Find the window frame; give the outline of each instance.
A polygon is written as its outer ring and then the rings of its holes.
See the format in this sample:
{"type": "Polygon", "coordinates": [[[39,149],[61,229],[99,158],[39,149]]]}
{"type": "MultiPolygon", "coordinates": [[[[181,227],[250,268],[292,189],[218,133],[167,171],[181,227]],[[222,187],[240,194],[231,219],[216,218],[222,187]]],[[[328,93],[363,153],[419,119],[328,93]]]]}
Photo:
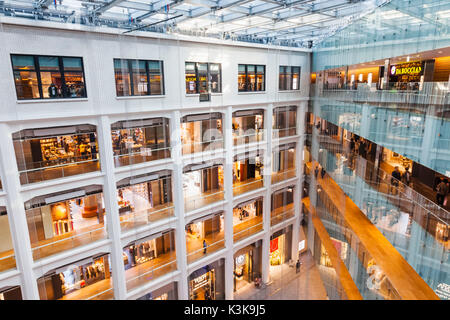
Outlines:
{"type": "Polygon", "coordinates": [[[239,66],[244,66],[245,68],[245,74],[244,72],[245,78],[244,89],[240,91],[238,87],[238,92],[265,92],[266,90],[266,65],[246,64],[238,64],[238,77],[239,75],[239,66]],[[254,67],[255,85],[255,90],[250,90],[250,85],[248,69],[249,65],[250,66],[254,67]],[[262,72],[263,81],[262,83],[264,90],[257,90],[257,78],[260,73],[258,73],[258,67],[263,67],[263,74],[262,72]]]}
{"type": "Polygon", "coordinates": [[[279,91],[299,91],[301,87],[300,88],[301,70],[301,66],[294,66],[280,65],[279,68],[279,91]],[[298,74],[298,80],[297,89],[293,89],[293,88],[294,75],[298,74]],[[290,73],[290,79],[289,84],[286,80],[287,73],[286,72],[287,68],[290,68],[291,72],[290,73]],[[282,76],[284,76],[284,80],[283,85],[284,83],[284,88],[282,88],[282,84],[281,79],[282,76]],[[298,73],[293,71],[298,69],[298,73]],[[282,69],[283,71],[280,70],[282,69]]]}
{"type": "Polygon", "coordinates": [[[211,70],[210,66],[213,64],[219,66],[219,72],[218,70],[219,80],[218,91],[212,92],[212,91],[207,93],[222,93],[222,64],[217,62],[201,62],[189,61],[185,61],[184,68],[184,72],[185,76],[184,79],[185,85],[186,83],[186,64],[194,64],[195,82],[195,92],[187,92],[187,88],[185,88],[185,94],[190,95],[200,94],[199,89],[200,83],[198,67],[199,64],[206,64],[207,66],[207,81],[208,91],[209,91],[211,80],[211,70]]]}
{"type": "MultiPolygon", "coordinates": [[[[140,59],[118,58],[113,58],[114,77],[116,88],[116,97],[128,97],[132,96],[134,97],[157,96],[161,96],[165,95],[164,67],[164,60],[146,60],[140,59]],[[140,62],[145,62],[145,72],[147,79],[146,83],[147,85],[147,94],[135,94],[134,89],[134,81],[133,77],[135,73],[133,71],[133,62],[137,63],[138,66],[140,62]],[[129,77],[130,92],[126,95],[118,95],[117,87],[115,61],[119,61],[121,65],[126,65],[126,71],[129,77]],[[160,67],[161,82],[160,86],[161,88],[161,93],[152,94],[151,89],[151,75],[155,76],[155,73],[151,73],[149,65],[150,62],[157,62],[160,67]]],[[[124,70],[123,68],[119,70],[124,70]]]]}
{"type": "MultiPolygon", "coordinates": [[[[14,83],[16,91],[16,95],[17,99],[22,101],[27,100],[44,100],[65,99],[84,98],[88,98],[87,90],[86,77],[85,73],[83,57],[79,56],[69,56],[47,55],[25,54],[20,54],[10,53],[10,58],[13,74],[14,83]],[[20,98],[15,81],[14,76],[14,72],[19,71],[20,73],[20,69],[15,68],[13,60],[13,56],[32,57],[34,64],[34,72],[36,72],[36,77],[39,95],[39,98],[20,98]],[[42,80],[41,75],[41,71],[39,60],[40,57],[58,58],[58,70],[61,75],[61,92],[67,96],[58,97],[52,98],[45,98],[43,94],[42,80]],[[84,90],[84,95],[80,97],[72,97],[68,96],[68,90],[66,83],[64,66],[63,61],[64,58],[71,58],[80,59],[81,63],[81,70],[83,78],[84,90]]],[[[48,71],[42,71],[43,73],[48,71]]]]}

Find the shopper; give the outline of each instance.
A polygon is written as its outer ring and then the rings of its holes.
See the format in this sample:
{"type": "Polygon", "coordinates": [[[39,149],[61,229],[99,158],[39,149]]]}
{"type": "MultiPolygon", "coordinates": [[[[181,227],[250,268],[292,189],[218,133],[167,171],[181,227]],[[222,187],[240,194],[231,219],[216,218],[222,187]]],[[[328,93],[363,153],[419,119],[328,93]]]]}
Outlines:
{"type": "Polygon", "coordinates": [[[352,137],[350,143],[350,152],[352,152],[352,154],[355,150],[355,142],[354,137],[352,137]]]}
{"type": "Polygon", "coordinates": [[[404,183],[408,186],[410,185],[411,179],[411,173],[409,171],[409,166],[406,166],[405,171],[402,176],[402,179],[404,183]]]}
{"type": "Polygon", "coordinates": [[[443,206],[444,202],[445,197],[446,198],[448,191],[447,183],[445,182],[443,178],[440,178],[440,182],[437,186],[436,190],[437,190],[436,200],[438,205],[443,206]]]}
{"type": "Polygon", "coordinates": [[[296,273],[299,273],[300,272],[300,268],[301,264],[299,258],[296,263],[296,273]]]}
{"type": "Polygon", "coordinates": [[[395,166],[394,170],[391,174],[391,186],[393,186],[396,194],[398,193],[399,180],[401,179],[401,174],[398,166],[395,166]]]}
{"type": "Polygon", "coordinates": [[[207,250],[207,245],[206,240],[203,240],[203,254],[206,254],[207,250]]]}
{"type": "Polygon", "coordinates": [[[315,178],[317,179],[319,171],[319,166],[316,166],[315,170],[314,171],[315,178]]]}
{"type": "Polygon", "coordinates": [[[320,172],[321,174],[321,178],[323,179],[326,172],[324,168],[322,167],[320,172]]]}

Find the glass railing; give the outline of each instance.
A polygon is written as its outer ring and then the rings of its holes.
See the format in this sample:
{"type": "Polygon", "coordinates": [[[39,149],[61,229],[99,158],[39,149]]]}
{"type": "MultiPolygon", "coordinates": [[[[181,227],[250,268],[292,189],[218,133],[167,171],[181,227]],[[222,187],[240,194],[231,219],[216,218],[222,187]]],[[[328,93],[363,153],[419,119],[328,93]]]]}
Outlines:
{"type": "Polygon", "coordinates": [[[239,131],[233,131],[233,144],[234,146],[252,143],[259,142],[264,140],[264,131],[263,129],[255,130],[251,129],[242,134],[241,135],[239,131]],[[249,132],[249,131],[254,131],[250,133],[249,132]]]}
{"type": "Polygon", "coordinates": [[[273,172],[271,178],[271,183],[274,184],[288,179],[293,178],[296,176],[296,168],[289,168],[286,170],[277,172],[273,172]]]}
{"type": "Polygon", "coordinates": [[[188,248],[187,257],[187,263],[191,263],[201,258],[217,251],[224,248],[225,246],[225,242],[223,238],[223,233],[220,239],[216,239],[215,242],[207,244],[206,248],[202,248],[194,250],[189,250],[188,248]]]}
{"type": "Polygon", "coordinates": [[[204,141],[198,142],[194,141],[189,143],[182,144],[182,153],[183,155],[201,152],[205,152],[219,149],[223,149],[224,145],[223,143],[223,139],[215,139],[208,141],[204,141]]]}
{"type": "Polygon", "coordinates": [[[106,229],[104,225],[99,227],[97,226],[90,230],[83,230],[79,233],[75,232],[71,232],[61,236],[58,236],[52,239],[50,239],[48,243],[42,244],[44,241],[32,244],[33,259],[36,260],[59,253],[63,251],[66,251],[76,247],[88,244],[106,238],[106,229]]]}
{"type": "Polygon", "coordinates": [[[161,220],[169,218],[174,216],[174,208],[173,203],[169,203],[152,208],[136,211],[130,213],[125,215],[120,215],[120,223],[122,232],[126,231],[142,226],[161,220]]]}
{"type": "Polygon", "coordinates": [[[16,268],[16,262],[14,253],[3,252],[0,256],[0,272],[16,268]]]}
{"type": "Polygon", "coordinates": [[[171,154],[171,147],[161,148],[157,148],[141,147],[139,151],[137,151],[116,155],[115,154],[114,159],[115,167],[127,166],[129,165],[136,164],[144,162],[153,161],[168,158],[170,158],[171,154]]]}
{"type": "Polygon", "coordinates": [[[235,196],[254,190],[258,189],[263,187],[264,183],[263,184],[263,179],[262,177],[249,182],[245,181],[241,183],[237,183],[233,184],[233,195],[235,196]]]}
{"type": "Polygon", "coordinates": [[[375,102],[421,104],[442,105],[449,104],[450,100],[450,94],[448,82],[426,82],[422,83],[406,83],[401,85],[398,83],[388,83],[386,89],[380,90],[376,83],[369,84],[365,83],[360,83],[352,85],[323,85],[322,90],[318,84],[313,84],[314,90],[316,97],[331,98],[344,101],[365,102],[375,102]]]}
{"type": "Polygon", "coordinates": [[[263,221],[262,217],[256,217],[246,221],[245,223],[241,223],[233,227],[233,241],[236,242],[248,237],[259,232],[264,229],[263,228],[263,221]]]}
{"type": "Polygon", "coordinates": [[[62,178],[80,174],[88,173],[100,170],[100,166],[99,159],[95,158],[89,159],[86,157],[80,156],[82,157],[73,157],[65,158],[49,161],[34,162],[30,164],[31,168],[23,169],[19,169],[20,181],[21,184],[26,184],[62,178]]]}
{"type": "Polygon", "coordinates": [[[437,208],[424,197],[414,191],[409,187],[398,181],[398,187],[392,187],[389,175],[382,171],[372,174],[373,178],[367,181],[354,173],[364,167],[363,161],[356,160],[355,169],[346,167],[342,158],[338,158],[331,152],[327,152],[327,159],[322,158],[321,164],[331,177],[366,215],[369,219],[427,283],[435,291],[440,283],[445,283],[450,276],[449,249],[449,218],[448,213],[442,212],[442,208],[437,208]],[[327,168],[327,164],[334,163],[338,164],[335,169],[327,168]]]}
{"type": "Polygon", "coordinates": [[[318,199],[318,207],[316,211],[319,217],[330,236],[340,241],[340,249],[338,252],[342,261],[348,270],[361,295],[367,300],[393,300],[400,299],[400,295],[389,280],[384,271],[380,268],[352,229],[348,226],[343,217],[345,208],[337,208],[325,192],[320,192],[318,199]]]}
{"type": "MultiPolygon", "coordinates": [[[[153,280],[177,269],[177,264],[176,260],[172,260],[163,264],[147,266],[147,268],[144,267],[146,263],[136,266],[125,271],[126,275],[126,286],[128,291],[143,285],[153,280]],[[139,275],[133,275],[137,273],[139,275]]],[[[152,263],[151,259],[148,263],[152,263]]]]}
{"type": "Polygon", "coordinates": [[[114,292],[112,287],[101,292],[95,294],[83,300],[113,300],[114,298],[114,292]]]}
{"type": "Polygon", "coordinates": [[[222,190],[214,190],[216,191],[212,191],[209,193],[204,193],[200,194],[197,196],[185,197],[184,201],[185,203],[185,211],[187,212],[192,211],[210,204],[224,200],[224,191],[222,190]]]}
{"type": "Polygon", "coordinates": [[[296,135],[296,127],[290,127],[286,128],[273,128],[272,131],[272,139],[285,138],[283,137],[294,136],[296,135]]]}
{"type": "Polygon", "coordinates": [[[289,205],[282,207],[276,209],[271,212],[271,226],[273,226],[295,216],[295,212],[294,208],[292,208],[293,203],[292,205],[289,205]]]}

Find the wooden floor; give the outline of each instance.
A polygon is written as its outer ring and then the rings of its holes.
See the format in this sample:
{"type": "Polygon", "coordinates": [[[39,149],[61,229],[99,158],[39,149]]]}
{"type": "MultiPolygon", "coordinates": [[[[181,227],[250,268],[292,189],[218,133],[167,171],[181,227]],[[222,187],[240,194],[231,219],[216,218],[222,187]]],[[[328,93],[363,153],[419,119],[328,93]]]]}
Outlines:
{"type": "MultiPolygon", "coordinates": [[[[402,299],[409,300],[437,300],[439,299],[435,293],[407,262],[402,256],[363,213],[331,178],[326,174],[323,179],[318,175],[317,181],[322,189],[332,201],[335,207],[339,208],[339,212],[344,219],[346,223],[356,235],[362,244],[385,274],[402,299]]],[[[318,166],[318,162],[308,163],[309,168],[318,166]]]]}
{"type": "Polygon", "coordinates": [[[360,293],[349,272],[344,263],[340,258],[338,253],[331,240],[329,235],[317,214],[314,206],[311,206],[310,201],[308,197],[302,199],[303,204],[305,208],[311,215],[313,225],[332,263],[333,267],[336,272],[337,277],[339,281],[344,292],[342,299],[349,300],[362,300],[363,298],[360,293]]]}

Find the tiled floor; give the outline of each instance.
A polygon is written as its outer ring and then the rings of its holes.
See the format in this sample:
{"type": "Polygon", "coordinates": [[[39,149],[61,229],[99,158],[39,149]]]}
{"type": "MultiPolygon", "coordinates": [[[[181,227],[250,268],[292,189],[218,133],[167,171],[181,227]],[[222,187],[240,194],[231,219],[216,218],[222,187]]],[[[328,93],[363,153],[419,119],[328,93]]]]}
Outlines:
{"type": "Polygon", "coordinates": [[[276,266],[270,266],[270,279],[269,284],[262,288],[256,288],[253,283],[249,284],[241,289],[235,292],[234,297],[235,300],[328,300],[327,295],[318,270],[309,251],[302,254],[300,260],[302,263],[300,273],[296,273],[295,267],[291,267],[287,264],[276,266]]]}

